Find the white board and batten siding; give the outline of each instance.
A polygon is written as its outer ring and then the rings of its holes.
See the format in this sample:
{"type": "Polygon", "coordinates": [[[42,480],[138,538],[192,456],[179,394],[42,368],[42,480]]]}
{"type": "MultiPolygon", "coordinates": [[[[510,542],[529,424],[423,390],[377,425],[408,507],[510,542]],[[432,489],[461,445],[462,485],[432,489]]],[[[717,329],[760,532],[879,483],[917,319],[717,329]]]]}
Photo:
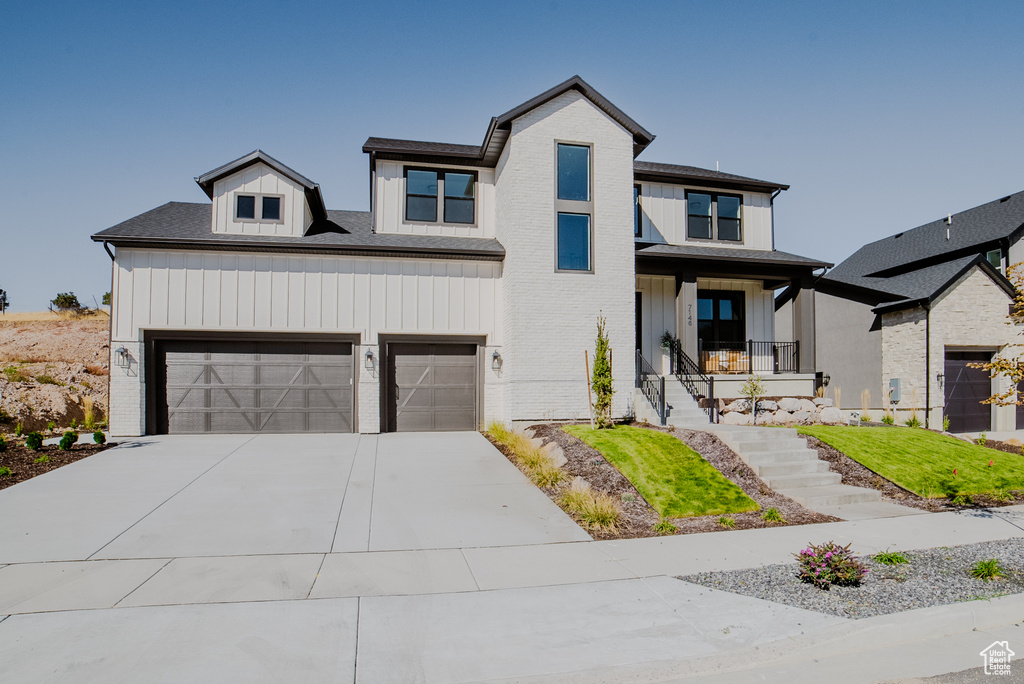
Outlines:
{"type": "Polygon", "coordinates": [[[119,249],[117,253],[114,284],[116,295],[113,328],[115,341],[136,341],[146,329],[247,331],[330,332],[359,333],[362,345],[377,344],[377,333],[403,333],[487,335],[487,345],[501,345],[500,317],[496,315],[500,294],[501,264],[489,262],[365,258],[361,257],[246,254],[119,249]]]}
{"type": "Polygon", "coordinates": [[[742,195],[742,242],[714,240],[694,240],[687,237],[687,214],[686,191],[691,190],[699,192],[718,192],[712,189],[643,182],[641,186],[641,235],[638,239],[648,242],[682,245],[691,244],[717,247],[772,250],[771,201],[769,195],[760,193],[728,193],[742,195]]]}
{"type": "MultiPolygon", "coordinates": [[[[215,182],[213,201],[213,232],[258,235],[292,236],[301,237],[312,222],[311,213],[306,203],[304,191],[302,186],[280,175],[265,164],[257,163],[215,182]],[[282,220],[278,222],[265,222],[258,220],[235,220],[235,197],[240,194],[280,196],[282,200],[282,220]]],[[[256,215],[260,216],[260,203],[257,199],[256,215]]]]}
{"type": "Polygon", "coordinates": [[[659,373],[669,373],[670,363],[667,354],[661,350],[661,338],[667,330],[673,335],[677,335],[676,314],[675,279],[671,277],[653,276],[636,276],[636,290],[641,293],[641,353],[659,373]]]}
{"type": "Polygon", "coordinates": [[[474,225],[443,223],[443,199],[439,206],[437,223],[406,222],[405,217],[405,204],[406,182],[404,171],[405,163],[377,160],[374,184],[374,219],[376,232],[421,235],[443,235],[448,236],[494,238],[495,215],[494,169],[452,166],[410,164],[418,168],[437,169],[439,173],[450,171],[473,171],[477,173],[475,219],[474,225]]]}

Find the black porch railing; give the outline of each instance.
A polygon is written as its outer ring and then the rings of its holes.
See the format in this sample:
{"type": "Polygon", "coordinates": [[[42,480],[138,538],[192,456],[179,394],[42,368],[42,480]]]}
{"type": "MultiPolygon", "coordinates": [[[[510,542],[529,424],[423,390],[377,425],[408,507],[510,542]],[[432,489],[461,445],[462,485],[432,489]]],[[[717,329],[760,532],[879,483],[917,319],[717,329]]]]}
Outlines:
{"type": "Polygon", "coordinates": [[[641,350],[636,350],[636,372],[635,385],[649,401],[658,414],[660,425],[665,426],[667,414],[666,408],[665,387],[664,377],[658,375],[651,365],[642,355],[641,350]]]}
{"type": "Polygon", "coordinates": [[[710,422],[714,423],[718,422],[714,393],[714,379],[703,373],[697,364],[683,350],[679,340],[673,340],[670,346],[671,373],[677,378],[688,392],[708,415],[710,422]]]}
{"type": "Polygon", "coordinates": [[[799,341],[785,342],[748,340],[744,342],[727,342],[698,340],[698,355],[701,372],[709,375],[720,374],[754,374],[758,373],[775,374],[798,373],[800,368],[799,357],[799,341]]]}

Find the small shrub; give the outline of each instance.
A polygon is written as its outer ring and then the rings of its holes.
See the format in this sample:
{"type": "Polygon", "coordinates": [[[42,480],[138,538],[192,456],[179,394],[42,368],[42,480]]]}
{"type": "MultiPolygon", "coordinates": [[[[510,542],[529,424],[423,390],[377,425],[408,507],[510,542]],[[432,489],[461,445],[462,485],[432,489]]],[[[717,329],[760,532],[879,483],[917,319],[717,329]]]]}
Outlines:
{"type": "Polygon", "coordinates": [[[12,475],[12,472],[9,467],[3,466],[5,467],[0,467],[0,477],[8,477],[12,475]]]}
{"type": "Polygon", "coordinates": [[[1005,489],[996,489],[991,495],[993,499],[1004,502],[1013,500],[1014,496],[1011,492],[1005,489]]]}
{"type": "Polygon", "coordinates": [[[0,423],[6,423],[11,422],[12,418],[4,409],[0,408],[0,423]]]}
{"type": "Polygon", "coordinates": [[[93,439],[96,444],[101,445],[105,444],[106,438],[103,432],[98,430],[93,433],[93,439]]]}
{"type": "Polygon", "coordinates": [[[6,452],[8,448],[8,444],[4,436],[0,434],[0,453],[6,452]]]}
{"type": "Polygon", "coordinates": [[[21,369],[15,366],[9,366],[3,369],[3,373],[7,381],[12,383],[19,382],[26,382],[29,378],[21,369]]]}
{"type": "Polygon", "coordinates": [[[727,529],[731,529],[736,527],[736,523],[735,519],[731,516],[723,515],[718,518],[718,522],[720,526],[727,529]]]}
{"type": "Polygon", "coordinates": [[[881,423],[888,425],[894,425],[895,423],[894,417],[888,413],[882,416],[881,423]]]}
{"type": "Polygon", "coordinates": [[[902,564],[909,564],[909,560],[903,552],[893,551],[885,551],[876,554],[872,557],[874,561],[884,565],[888,565],[892,566],[902,564]]]}
{"type": "Polygon", "coordinates": [[[833,585],[842,586],[857,586],[868,573],[868,568],[854,556],[850,549],[850,544],[841,546],[832,541],[819,545],[809,544],[807,548],[794,555],[798,562],[800,579],[826,591],[833,585]]]}
{"type": "Polygon", "coordinates": [[[70,425],[71,429],[75,429],[78,427],[78,423],[77,419],[73,418],[72,419],[70,425]]]}
{"type": "Polygon", "coordinates": [[[907,420],[903,423],[908,427],[913,428],[921,428],[921,423],[916,415],[912,415],[910,419],[907,420]]]}
{"type": "Polygon", "coordinates": [[[41,384],[47,384],[59,386],[65,385],[51,376],[46,374],[41,374],[34,377],[36,381],[41,384]]]}
{"type": "Polygon", "coordinates": [[[770,507],[763,513],[761,517],[763,521],[771,523],[785,523],[786,521],[778,509],[774,507],[770,507]]]}
{"type": "Polygon", "coordinates": [[[83,425],[85,429],[91,431],[95,429],[94,401],[93,397],[85,396],[82,400],[84,414],[83,425]]]}
{"type": "Polygon", "coordinates": [[[870,422],[871,418],[867,415],[862,414],[860,418],[861,422],[870,422]]]}
{"type": "Polygon", "coordinates": [[[973,504],[973,500],[971,496],[967,494],[962,493],[958,493],[950,498],[950,503],[957,506],[968,506],[973,504]]]}
{"type": "Polygon", "coordinates": [[[25,443],[26,447],[34,451],[38,451],[43,446],[43,436],[41,433],[33,431],[26,436],[25,443]]]}
{"type": "Polygon", "coordinates": [[[948,416],[944,416],[942,422],[942,427],[944,432],[948,432],[949,431],[950,423],[950,419],[948,416]]]}
{"type": "Polygon", "coordinates": [[[972,577],[985,581],[989,581],[1000,578],[1004,576],[1004,571],[998,559],[994,559],[980,560],[971,568],[970,573],[972,577]]]}
{"type": "Polygon", "coordinates": [[[77,443],[79,437],[76,431],[66,431],[63,435],[59,443],[59,447],[61,450],[68,451],[77,443]]]}
{"type": "Polygon", "coordinates": [[[49,421],[47,424],[47,431],[50,432],[54,431],[56,426],[54,421],[49,421]]]}
{"type": "Polygon", "coordinates": [[[559,499],[566,510],[576,515],[585,527],[611,531],[615,530],[620,517],[619,509],[614,499],[604,492],[594,492],[588,482],[577,476],[559,499]]]}
{"type": "Polygon", "coordinates": [[[19,422],[16,424],[15,431],[15,435],[20,437],[23,433],[24,428],[23,427],[23,423],[19,422]]]}
{"type": "Polygon", "coordinates": [[[34,463],[39,464],[44,464],[50,462],[49,456],[46,454],[42,454],[35,459],[34,458],[34,463]]]}
{"type": "Polygon", "coordinates": [[[983,431],[980,434],[977,440],[977,444],[981,446],[985,446],[987,439],[987,433],[983,431]]]}
{"type": "Polygon", "coordinates": [[[654,532],[660,535],[670,535],[678,532],[678,527],[673,524],[668,520],[664,518],[661,518],[658,523],[655,523],[652,528],[654,532]]]}

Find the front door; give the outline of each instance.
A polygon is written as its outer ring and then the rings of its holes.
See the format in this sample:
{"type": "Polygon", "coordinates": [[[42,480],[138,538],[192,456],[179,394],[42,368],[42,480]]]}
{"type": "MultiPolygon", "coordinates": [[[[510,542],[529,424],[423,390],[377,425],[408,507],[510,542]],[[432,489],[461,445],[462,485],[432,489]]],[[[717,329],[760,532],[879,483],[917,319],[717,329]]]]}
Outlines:
{"type": "Polygon", "coordinates": [[[991,382],[989,372],[981,368],[972,368],[970,364],[987,362],[991,360],[991,353],[985,352],[947,351],[945,357],[944,379],[945,399],[945,414],[950,420],[950,432],[978,432],[991,430],[991,405],[980,403],[991,395],[991,382]]]}

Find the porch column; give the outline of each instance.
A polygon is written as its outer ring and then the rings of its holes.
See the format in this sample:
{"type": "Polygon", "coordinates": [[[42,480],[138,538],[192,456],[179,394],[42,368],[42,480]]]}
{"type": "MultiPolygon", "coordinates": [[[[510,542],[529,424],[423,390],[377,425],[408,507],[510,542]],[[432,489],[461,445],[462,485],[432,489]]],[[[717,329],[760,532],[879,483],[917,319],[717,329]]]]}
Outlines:
{"type": "Polygon", "coordinates": [[[677,326],[676,335],[680,341],[684,352],[694,361],[698,361],[697,304],[697,282],[696,275],[692,273],[676,274],[676,318],[677,326]]]}
{"type": "Polygon", "coordinates": [[[793,301],[792,310],[793,339],[799,343],[799,372],[811,374],[815,373],[815,314],[813,280],[808,277],[802,277],[799,281],[794,283],[799,289],[793,301]]]}

